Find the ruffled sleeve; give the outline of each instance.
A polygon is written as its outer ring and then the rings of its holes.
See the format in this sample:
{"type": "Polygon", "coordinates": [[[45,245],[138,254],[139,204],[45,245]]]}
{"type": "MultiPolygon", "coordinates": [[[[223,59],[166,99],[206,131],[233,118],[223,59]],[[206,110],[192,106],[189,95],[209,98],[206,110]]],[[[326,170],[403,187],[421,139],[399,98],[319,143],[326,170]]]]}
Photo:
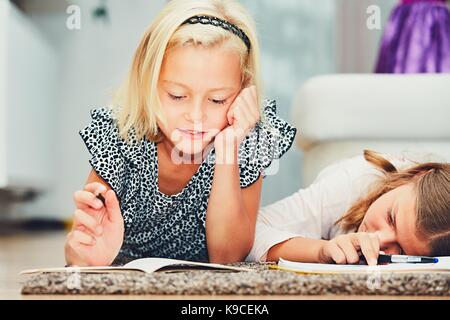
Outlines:
{"type": "Polygon", "coordinates": [[[89,161],[92,167],[99,176],[108,183],[118,196],[119,200],[123,198],[125,182],[125,176],[126,166],[120,147],[124,143],[118,132],[118,128],[114,119],[112,110],[105,108],[98,108],[91,111],[92,122],[79,132],[80,135],[92,157],[89,161]]]}
{"type": "Polygon", "coordinates": [[[264,99],[263,116],[247,137],[241,144],[239,150],[240,182],[241,188],[246,188],[255,182],[262,173],[264,177],[270,173],[265,171],[276,159],[280,159],[291,147],[296,135],[297,129],[284,120],[277,116],[276,111],[276,100],[264,99]]]}

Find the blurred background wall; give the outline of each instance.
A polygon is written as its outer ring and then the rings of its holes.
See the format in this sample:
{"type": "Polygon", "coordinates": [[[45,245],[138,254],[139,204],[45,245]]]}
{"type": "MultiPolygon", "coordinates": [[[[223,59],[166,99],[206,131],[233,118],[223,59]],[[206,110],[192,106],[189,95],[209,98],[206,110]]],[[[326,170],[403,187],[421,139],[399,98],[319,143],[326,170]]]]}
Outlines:
{"type": "MultiPolygon", "coordinates": [[[[9,29],[9,60],[21,56],[28,64],[16,63],[13,70],[8,70],[7,77],[0,50],[0,100],[4,86],[1,81],[9,82],[9,76],[16,78],[8,84],[9,100],[24,99],[18,103],[23,107],[10,124],[10,137],[6,138],[8,148],[27,148],[8,159],[9,163],[16,163],[25,173],[28,164],[35,158],[46,163],[45,179],[32,183],[33,190],[44,193],[33,201],[11,206],[0,205],[0,215],[12,217],[55,217],[63,219],[70,217],[73,211],[72,193],[84,185],[90,168],[88,162],[89,156],[77,132],[89,122],[89,109],[109,104],[111,93],[126,75],[135,49],[144,31],[157,13],[165,4],[164,0],[135,0],[131,1],[115,0],[76,0],[70,1],[48,0],[24,0],[11,3],[12,15],[45,45],[45,59],[27,50],[26,37],[15,43],[15,34],[21,27],[9,29]],[[73,4],[80,9],[81,21],[80,29],[71,30],[65,25],[70,14],[65,11],[73,4]],[[33,80],[40,84],[42,89],[36,92],[22,91],[21,81],[25,81],[28,72],[34,72],[33,80]],[[20,137],[22,119],[42,125],[20,137]],[[33,148],[33,139],[46,140],[42,149],[33,148]]],[[[366,7],[375,3],[380,7],[383,25],[396,1],[392,0],[369,1],[365,0],[241,0],[255,18],[259,31],[262,48],[262,66],[267,97],[277,100],[279,114],[286,119],[290,119],[292,102],[295,90],[307,79],[315,75],[340,72],[372,72],[382,29],[370,30],[360,25],[365,25],[367,17],[366,7]]],[[[303,154],[294,146],[281,161],[278,174],[266,178],[263,190],[262,204],[268,204],[292,193],[302,186],[301,164],[303,154]]],[[[4,127],[7,118],[0,110],[0,119],[4,127]]],[[[0,40],[0,47],[5,45],[4,36],[0,40]]],[[[5,3],[11,0],[0,0],[5,3]]]]}

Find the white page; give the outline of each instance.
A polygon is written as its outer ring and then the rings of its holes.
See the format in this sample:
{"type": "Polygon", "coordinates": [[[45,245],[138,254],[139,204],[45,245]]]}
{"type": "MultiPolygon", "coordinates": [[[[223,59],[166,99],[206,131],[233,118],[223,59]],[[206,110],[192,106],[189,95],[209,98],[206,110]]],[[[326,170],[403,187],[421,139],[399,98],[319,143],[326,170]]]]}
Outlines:
{"type": "Polygon", "coordinates": [[[415,264],[411,263],[395,263],[384,265],[371,266],[365,265],[351,265],[327,264],[294,262],[280,258],[278,266],[282,268],[305,273],[350,273],[383,272],[416,271],[450,271],[450,257],[438,257],[439,261],[436,263],[419,263],[415,264]]]}
{"type": "MultiPolygon", "coordinates": [[[[118,266],[92,266],[84,267],[72,266],[70,267],[62,267],[29,269],[21,271],[18,275],[23,275],[36,273],[49,272],[67,272],[71,273],[82,272],[98,272],[98,273],[114,271],[128,270],[130,269],[118,266]]],[[[142,270],[136,270],[137,271],[144,271],[142,270]]]]}
{"type": "Polygon", "coordinates": [[[162,258],[142,258],[131,261],[123,266],[108,266],[72,267],[45,268],[25,270],[19,273],[22,275],[43,272],[95,272],[99,273],[132,270],[150,273],[157,271],[162,268],[173,265],[182,265],[199,266],[215,270],[219,269],[223,270],[242,271],[252,271],[252,269],[241,267],[235,267],[218,264],[194,262],[192,261],[181,260],[162,258]]]}
{"type": "Polygon", "coordinates": [[[227,266],[219,264],[207,263],[195,262],[191,261],[181,260],[162,258],[142,258],[140,259],[134,260],[124,265],[124,268],[139,269],[149,273],[156,271],[164,267],[174,265],[184,265],[197,266],[209,268],[214,269],[221,269],[237,271],[251,271],[251,269],[239,267],[227,266]]]}

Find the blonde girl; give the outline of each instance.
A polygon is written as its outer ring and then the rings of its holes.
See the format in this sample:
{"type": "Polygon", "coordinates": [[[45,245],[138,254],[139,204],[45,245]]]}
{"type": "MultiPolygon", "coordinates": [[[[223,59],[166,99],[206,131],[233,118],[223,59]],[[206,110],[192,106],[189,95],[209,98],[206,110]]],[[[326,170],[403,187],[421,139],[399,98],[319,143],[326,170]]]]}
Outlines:
{"type": "Polygon", "coordinates": [[[365,151],[365,155],[341,161],[324,169],[312,185],[278,202],[261,209],[257,222],[255,242],[247,260],[276,261],[280,258],[302,262],[325,263],[358,263],[362,255],[370,265],[376,265],[380,250],[390,254],[426,255],[435,256],[450,255],[450,164],[429,162],[420,164],[412,162],[402,157],[378,154],[372,151],[365,151]]]}
{"type": "Polygon", "coordinates": [[[159,257],[223,263],[244,260],[252,245],[264,171],[274,159],[281,157],[291,146],[296,130],[276,115],[275,100],[262,100],[259,61],[259,46],[253,21],[245,9],[236,1],[224,0],[172,0],[167,4],[144,34],[134,56],[128,78],[118,92],[112,108],[101,108],[91,111],[92,121],[80,134],[92,156],[90,163],[92,167],[85,187],[74,194],[75,206],[73,229],[68,235],[65,247],[66,262],[70,265],[99,265],[120,264],[133,259],[148,257],[159,257]]]}

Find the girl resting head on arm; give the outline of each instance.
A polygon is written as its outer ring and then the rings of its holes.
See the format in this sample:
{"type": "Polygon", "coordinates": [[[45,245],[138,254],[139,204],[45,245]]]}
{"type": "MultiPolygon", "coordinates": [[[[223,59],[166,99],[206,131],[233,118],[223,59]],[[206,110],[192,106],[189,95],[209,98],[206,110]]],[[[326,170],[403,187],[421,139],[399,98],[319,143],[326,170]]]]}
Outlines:
{"type": "Polygon", "coordinates": [[[343,217],[337,221],[346,232],[357,229],[357,232],[376,233],[379,239],[380,249],[389,254],[400,254],[437,256],[450,255],[450,163],[425,163],[416,165],[404,170],[397,171],[395,167],[387,160],[373,152],[365,151],[365,158],[385,173],[385,177],[374,190],[355,203],[343,217]]]}
{"type": "Polygon", "coordinates": [[[372,151],[364,151],[364,157],[357,157],[342,161],[324,169],[313,184],[278,202],[261,209],[257,223],[255,241],[248,260],[266,260],[277,261],[280,257],[294,261],[330,263],[357,263],[363,255],[369,264],[375,265],[380,251],[390,254],[425,255],[435,256],[450,255],[450,164],[430,162],[418,164],[394,157],[391,163],[385,156],[372,151]],[[396,170],[395,161],[401,169],[396,170]]]}

